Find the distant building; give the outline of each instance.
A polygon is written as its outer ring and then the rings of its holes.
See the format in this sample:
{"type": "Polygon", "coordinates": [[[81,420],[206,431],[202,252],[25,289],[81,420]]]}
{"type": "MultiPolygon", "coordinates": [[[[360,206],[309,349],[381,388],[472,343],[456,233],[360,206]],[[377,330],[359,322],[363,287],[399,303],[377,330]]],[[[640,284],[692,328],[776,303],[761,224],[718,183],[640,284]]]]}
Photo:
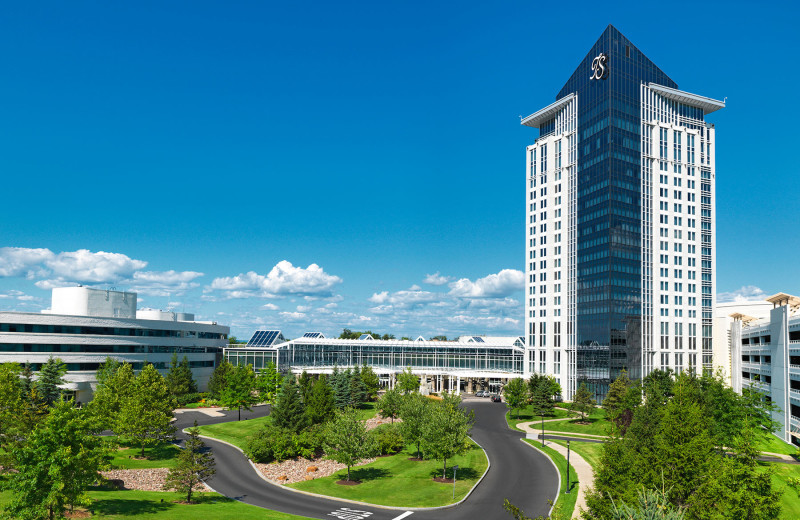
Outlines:
{"type": "Polygon", "coordinates": [[[731,327],[734,321],[733,315],[738,314],[749,317],[755,320],[768,319],[773,305],[765,300],[753,300],[751,301],[717,302],[715,308],[715,315],[713,323],[713,365],[715,373],[721,371],[729,385],[740,390],[738,375],[739,370],[732,367],[735,362],[730,353],[737,347],[732,345],[731,332],[731,327]]]}
{"type": "Polygon", "coordinates": [[[456,341],[430,341],[420,337],[415,340],[380,340],[364,334],[360,339],[331,339],[318,332],[305,333],[302,337],[287,342],[279,330],[267,331],[256,331],[246,346],[225,348],[225,358],[235,365],[251,364],[258,371],[272,362],[281,370],[291,370],[295,373],[331,373],[335,366],[342,370],[357,366],[368,365],[377,373],[383,386],[393,388],[398,374],[408,368],[421,378],[423,392],[472,392],[482,389],[498,392],[508,380],[522,376],[522,363],[525,345],[523,337],[462,336],[456,341]]]}
{"type": "Polygon", "coordinates": [[[800,316],[797,312],[800,307],[800,298],[783,293],[779,293],[766,299],[771,308],[766,319],[760,319],[741,313],[733,313],[729,331],[731,343],[731,363],[733,388],[741,392],[744,387],[761,392],[779,408],[771,417],[782,426],[777,436],[786,441],[800,446],[800,316]]]}
{"type": "Polygon", "coordinates": [[[229,327],[212,322],[197,322],[192,314],[146,309],[137,310],[137,293],[79,287],[53,289],[51,308],[40,313],[0,312],[0,363],[6,362],[29,363],[35,372],[51,357],[60,358],[67,364],[66,389],[73,392],[77,401],[86,402],[91,399],[96,385],[96,369],[108,357],[131,363],[137,371],[149,362],[165,374],[174,352],[181,358],[185,355],[200,389],[205,390],[209,379],[227,341],[229,327]]]}

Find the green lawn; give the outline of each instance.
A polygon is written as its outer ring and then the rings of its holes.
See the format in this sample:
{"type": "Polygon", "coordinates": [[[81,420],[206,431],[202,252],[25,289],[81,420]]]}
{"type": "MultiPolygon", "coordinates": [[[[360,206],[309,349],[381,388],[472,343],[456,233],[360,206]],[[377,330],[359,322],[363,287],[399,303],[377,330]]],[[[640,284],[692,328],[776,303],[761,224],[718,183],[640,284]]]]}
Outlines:
{"type": "Polygon", "coordinates": [[[377,415],[376,402],[366,402],[361,405],[357,410],[359,420],[365,421],[377,415]]]}
{"type": "Polygon", "coordinates": [[[269,416],[252,419],[239,421],[226,422],[218,424],[201,426],[198,429],[201,435],[215,438],[232,444],[245,451],[248,438],[270,421],[269,416]]]}
{"type": "Polygon", "coordinates": [[[556,421],[544,424],[545,430],[547,431],[566,432],[593,435],[608,435],[611,428],[611,423],[602,416],[602,411],[600,417],[596,412],[587,418],[588,424],[578,424],[579,419],[573,419],[561,421],[556,421]]]}
{"type": "MultiPolygon", "coordinates": [[[[161,520],[207,520],[212,518],[216,520],[301,520],[307,518],[263,509],[227,498],[215,493],[198,493],[198,503],[189,505],[173,503],[182,497],[175,492],[150,492],[125,490],[127,491],[90,491],[89,494],[93,501],[89,509],[93,512],[92,518],[116,519],[120,520],[132,518],[151,518],[161,520]]],[[[9,492],[0,493],[0,506],[7,504],[11,497],[9,492]]]]}
{"type": "Polygon", "coordinates": [[[561,484],[558,497],[554,508],[552,518],[557,519],[563,518],[567,519],[572,517],[578,493],[578,487],[577,474],[573,466],[570,463],[569,494],[566,493],[567,489],[567,463],[565,457],[553,449],[546,446],[542,447],[539,441],[529,439],[525,439],[526,442],[548,455],[558,468],[561,476],[561,484]]]}
{"type": "Polygon", "coordinates": [[[797,490],[788,485],[788,477],[800,478],[800,465],[776,463],[759,463],[765,467],[770,467],[773,471],[772,481],[774,489],[782,490],[783,492],[781,499],[782,513],[780,519],[791,520],[800,518],[800,495],[797,490]]]}
{"type": "Polygon", "coordinates": [[[459,465],[459,470],[456,476],[455,499],[453,501],[453,484],[433,482],[433,477],[442,475],[442,461],[412,461],[408,458],[414,456],[416,448],[411,445],[397,455],[379,458],[374,462],[368,465],[351,468],[351,478],[362,481],[360,485],[350,486],[337,485],[336,481],[346,478],[346,470],[342,470],[332,476],[288,485],[298,489],[319,494],[381,505],[405,507],[431,507],[447,505],[460,500],[465,496],[487,469],[488,464],[483,450],[474,444],[466,454],[448,460],[447,476],[452,477],[452,465],[459,465]]]}
{"type": "Polygon", "coordinates": [[[180,450],[178,447],[170,443],[162,443],[154,447],[145,449],[146,460],[138,460],[135,458],[140,456],[141,451],[139,447],[128,445],[123,445],[120,450],[112,450],[111,454],[113,458],[111,462],[114,469],[133,469],[156,468],[173,468],[175,465],[175,460],[180,450]]]}
{"type": "Polygon", "coordinates": [[[769,435],[766,440],[759,440],[756,447],[761,451],[790,455],[794,455],[798,453],[798,447],[790,444],[786,443],[774,435],[769,435]]]}
{"type": "MultiPolygon", "coordinates": [[[[597,443],[574,441],[570,441],[570,450],[571,450],[577,453],[586,460],[586,461],[593,469],[598,467],[600,463],[600,459],[602,455],[603,444],[597,443]]],[[[566,441],[560,440],[546,440],[546,442],[551,442],[566,446],[566,441]]]]}
{"type": "MultiPolygon", "coordinates": [[[[519,418],[517,410],[509,410],[506,415],[507,422],[510,428],[516,429],[518,424],[522,422],[527,422],[541,420],[541,416],[537,415],[534,415],[532,405],[527,405],[526,407],[519,410],[519,418]]],[[[554,409],[550,415],[545,416],[545,420],[551,419],[564,418],[568,417],[568,412],[560,409],[554,409]]]]}

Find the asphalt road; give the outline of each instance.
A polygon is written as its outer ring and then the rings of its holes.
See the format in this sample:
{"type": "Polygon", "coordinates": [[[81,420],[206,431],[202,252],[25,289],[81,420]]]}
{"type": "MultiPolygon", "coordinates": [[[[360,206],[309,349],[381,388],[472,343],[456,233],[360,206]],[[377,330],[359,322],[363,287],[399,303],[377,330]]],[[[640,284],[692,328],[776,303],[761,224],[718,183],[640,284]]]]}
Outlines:
{"type": "MultiPolygon", "coordinates": [[[[216,463],[216,475],[207,483],[217,492],[240,501],[265,508],[307,517],[322,519],[338,518],[342,520],[388,520],[406,518],[410,520],[491,519],[511,518],[502,509],[503,499],[507,498],[531,517],[547,514],[550,509],[549,500],[555,501],[559,476],[547,456],[521,442],[524,434],[508,429],[504,417],[506,404],[492,403],[487,399],[471,399],[464,402],[465,409],[475,409],[475,423],[471,436],[486,450],[491,466],[485,478],[465,502],[452,508],[424,511],[391,510],[378,507],[362,506],[330,499],[319,498],[294,492],[267,483],[253,470],[245,456],[227,444],[205,439],[206,444],[212,449],[216,463]]],[[[226,412],[225,417],[211,417],[198,412],[185,412],[177,415],[176,426],[181,429],[191,426],[196,419],[199,425],[211,424],[236,420],[237,412],[226,412]]],[[[242,412],[243,420],[268,414],[268,407],[257,407],[251,412],[242,412]]]]}

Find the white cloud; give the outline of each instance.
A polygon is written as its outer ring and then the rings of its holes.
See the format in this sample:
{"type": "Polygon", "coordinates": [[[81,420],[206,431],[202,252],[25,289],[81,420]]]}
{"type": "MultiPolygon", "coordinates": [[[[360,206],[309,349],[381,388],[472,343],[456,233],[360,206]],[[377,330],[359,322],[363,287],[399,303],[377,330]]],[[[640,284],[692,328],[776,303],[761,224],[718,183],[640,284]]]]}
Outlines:
{"type": "Polygon", "coordinates": [[[717,297],[717,301],[721,303],[724,302],[740,302],[758,300],[764,300],[769,295],[760,288],[756,286],[751,285],[749,286],[742,286],[739,290],[728,292],[718,293],[717,297]]]}
{"type": "Polygon", "coordinates": [[[94,253],[85,249],[72,252],[63,252],[45,261],[45,265],[61,280],[95,283],[121,280],[132,275],[138,270],[146,267],[147,262],[130,258],[126,255],[119,253],[112,253],[101,251],[94,253]]]}
{"type": "Polygon", "coordinates": [[[503,269],[499,273],[489,275],[483,278],[478,279],[474,282],[466,278],[463,278],[449,284],[450,290],[449,294],[456,297],[475,298],[484,298],[503,297],[508,296],[515,292],[523,289],[524,285],[524,275],[521,271],[512,269],[503,269]]]}
{"type": "Polygon", "coordinates": [[[446,318],[450,322],[459,324],[476,325],[481,327],[496,328],[510,326],[517,326],[520,324],[520,320],[508,317],[479,317],[467,315],[457,315],[446,318]]]}
{"type": "Polygon", "coordinates": [[[270,303],[268,303],[260,307],[263,308],[261,309],[275,311],[279,310],[279,308],[277,305],[270,303]]]}
{"type": "Polygon", "coordinates": [[[433,274],[427,274],[423,281],[424,283],[432,285],[439,286],[444,285],[453,280],[453,277],[446,276],[440,275],[439,270],[433,274]]]}
{"type": "Polygon", "coordinates": [[[252,271],[231,277],[215,278],[209,288],[213,290],[229,291],[229,298],[234,291],[240,297],[274,297],[290,295],[333,296],[333,287],[342,282],[341,278],[324,272],[322,268],[316,264],[311,264],[306,268],[293,266],[289,261],[283,260],[274,266],[270,272],[265,276],[252,271]]]}
{"type": "Polygon", "coordinates": [[[307,314],[300,312],[281,312],[280,315],[283,318],[289,321],[293,321],[306,320],[307,314]]]}
{"type": "Polygon", "coordinates": [[[408,289],[411,291],[417,291],[421,290],[421,287],[419,285],[415,284],[408,289]]]}
{"type": "Polygon", "coordinates": [[[296,307],[296,311],[304,313],[309,311],[313,307],[309,306],[300,305],[296,307]]]}
{"type": "Polygon", "coordinates": [[[131,284],[131,289],[140,293],[158,296],[180,295],[193,288],[199,287],[199,283],[192,281],[205,275],[203,273],[192,271],[181,271],[170,270],[161,272],[155,271],[138,271],[133,274],[132,280],[125,280],[131,284]]]}
{"type": "Polygon", "coordinates": [[[389,295],[388,291],[383,291],[379,293],[375,293],[367,300],[374,303],[381,304],[385,302],[389,299],[389,295]]]}
{"type": "Polygon", "coordinates": [[[24,277],[30,279],[40,276],[44,276],[47,272],[43,266],[44,262],[51,259],[55,256],[53,252],[45,248],[31,249],[33,248],[2,247],[0,250],[0,277],[24,277]]]}

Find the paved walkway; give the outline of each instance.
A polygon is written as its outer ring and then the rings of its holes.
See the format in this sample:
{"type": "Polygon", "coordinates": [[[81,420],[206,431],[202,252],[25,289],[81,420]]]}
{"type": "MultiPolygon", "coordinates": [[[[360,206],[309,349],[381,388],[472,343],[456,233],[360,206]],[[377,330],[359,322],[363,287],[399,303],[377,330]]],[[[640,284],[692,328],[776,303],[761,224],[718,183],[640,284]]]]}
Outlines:
{"type": "MultiPolygon", "coordinates": [[[[585,437],[601,439],[607,439],[609,436],[573,432],[557,431],[545,430],[545,435],[550,434],[555,434],[579,437],[585,437]]],[[[541,421],[532,421],[530,422],[520,423],[516,426],[523,431],[530,434],[540,434],[541,430],[537,426],[541,425],[541,421]]],[[[558,421],[563,419],[554,419],[558,421]]],[[[550,420],[546,420],[545,424],[550,420]]]]}
{"type": "Polygon", "coordinates": [[[224,408],[218,407],[210,407],[206,408],[181,408],[173,410],[175,413],[196,412],[204,414],[211,417],[224,417],[226,414],[223,413],[224,408]]]}

